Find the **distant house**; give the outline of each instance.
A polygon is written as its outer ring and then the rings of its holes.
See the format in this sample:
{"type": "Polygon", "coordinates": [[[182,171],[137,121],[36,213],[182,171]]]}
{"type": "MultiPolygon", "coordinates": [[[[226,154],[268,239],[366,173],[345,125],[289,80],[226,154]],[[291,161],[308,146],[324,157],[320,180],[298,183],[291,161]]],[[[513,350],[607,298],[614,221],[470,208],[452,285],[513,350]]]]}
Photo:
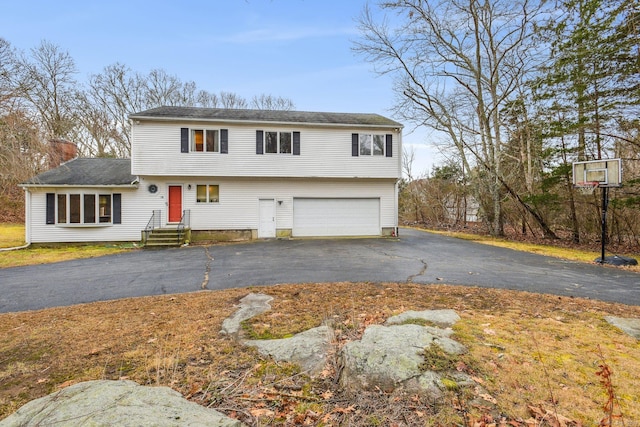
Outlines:
{"type": "Polygon", "coordinates": [[[131,115],[132,129],[131,159],[77,159],[69,161],[22,184],[26,199],[26,238],[28,242],[134,241],[141,239],[141,232],[149,227],[172,228],[180,226],[190,228],[193,238],[214,233],[236,233],[247,238],[330,236],[381,236],[397,234],[397,183],[401,176],[401,124],[376,114],[354,114],[309,112],[161,107],[131,115]]]}

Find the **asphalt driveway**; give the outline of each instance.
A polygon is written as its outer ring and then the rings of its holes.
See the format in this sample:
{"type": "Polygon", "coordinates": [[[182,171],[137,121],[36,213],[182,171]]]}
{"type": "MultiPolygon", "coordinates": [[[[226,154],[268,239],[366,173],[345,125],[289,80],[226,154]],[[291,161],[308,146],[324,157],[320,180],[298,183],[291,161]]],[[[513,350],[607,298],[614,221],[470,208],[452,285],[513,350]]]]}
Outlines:
{"type": "Polygon", "coordinates": [[[272,284],[346,281],[436,283],[490,287],[589,298],[640,306],[640,274],[609,267],[567,261],[490,246],[403,228],[398,239],[324,239],[259,241],[227,245],[203,246],[160,250],[144,250],[96,258],[25,267],[0,269],[0,312],[11,312],[131,297],[272,284]]]}

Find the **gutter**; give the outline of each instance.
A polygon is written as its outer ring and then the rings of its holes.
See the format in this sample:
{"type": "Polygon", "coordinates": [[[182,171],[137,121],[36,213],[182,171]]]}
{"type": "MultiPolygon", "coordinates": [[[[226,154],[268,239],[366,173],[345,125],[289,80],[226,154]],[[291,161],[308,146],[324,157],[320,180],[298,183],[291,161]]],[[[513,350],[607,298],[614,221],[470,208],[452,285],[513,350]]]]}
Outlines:
{"type": "Polygon", "coordinates": [[[20,187],[24,189],[27,188],[97,188],[97,189],[101,188],[108,189],[106,188],[117,189],[121,188],[124,189],[133,189],[138,188],[138,184],[135,180],[130,184],[109,184],[97,185],[75,184],[19,184],[20,187]]]}
{"type": "Polygon", "coordinates": [[[339,123],[322,123],[308,122],[271,120],[241,119],[205,118],[181,117],[172,117],[168,116],[162,117],[138,116],[133,115],[128,118],[136,124],[144,121],[155,122],[203,122],[222,123],[252,125],[250,124],[261,125],[304,127],[320,127],[343,128],[352,128],[356,129],[361,128],[388,129],[393,129],[397,132],[405,126],[399,123],[393,124],[373,124],[339,123]]]}

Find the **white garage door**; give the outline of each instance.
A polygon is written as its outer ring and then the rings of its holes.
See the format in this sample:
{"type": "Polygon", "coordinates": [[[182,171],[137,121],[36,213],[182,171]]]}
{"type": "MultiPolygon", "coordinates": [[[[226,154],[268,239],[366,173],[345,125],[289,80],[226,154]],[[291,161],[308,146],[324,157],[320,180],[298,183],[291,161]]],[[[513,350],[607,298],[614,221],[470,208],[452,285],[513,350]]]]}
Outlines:
{"type": "Polygon", "coordinates": [[[293,236],[369,236],[381,234],[380,223],[380,198],[359,198],[355,199],[337,198],[294,198],[293,221],[293,236]]]}

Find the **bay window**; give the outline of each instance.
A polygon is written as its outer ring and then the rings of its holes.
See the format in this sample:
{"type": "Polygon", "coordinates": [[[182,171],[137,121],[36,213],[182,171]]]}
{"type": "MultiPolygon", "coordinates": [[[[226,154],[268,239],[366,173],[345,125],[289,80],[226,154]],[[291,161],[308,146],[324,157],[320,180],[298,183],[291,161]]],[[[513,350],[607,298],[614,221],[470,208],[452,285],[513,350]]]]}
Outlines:
{"type": "MultiPolygon", "coordinates": [[[[103,224],[105,225],[119,223],[120,219],[118,213],[118,218],[114,218],[113,206],[117,205],[119,209],[121,194],[72,193],[58,193],[55,198],[56,208],[56,224],[63,225],[76,224],[80,225],[103,224]]],[[[46,202],[50,203],[48,197],[46,202]]],[[[48,220],[47,223],[54,223],[48,220]]]]}

